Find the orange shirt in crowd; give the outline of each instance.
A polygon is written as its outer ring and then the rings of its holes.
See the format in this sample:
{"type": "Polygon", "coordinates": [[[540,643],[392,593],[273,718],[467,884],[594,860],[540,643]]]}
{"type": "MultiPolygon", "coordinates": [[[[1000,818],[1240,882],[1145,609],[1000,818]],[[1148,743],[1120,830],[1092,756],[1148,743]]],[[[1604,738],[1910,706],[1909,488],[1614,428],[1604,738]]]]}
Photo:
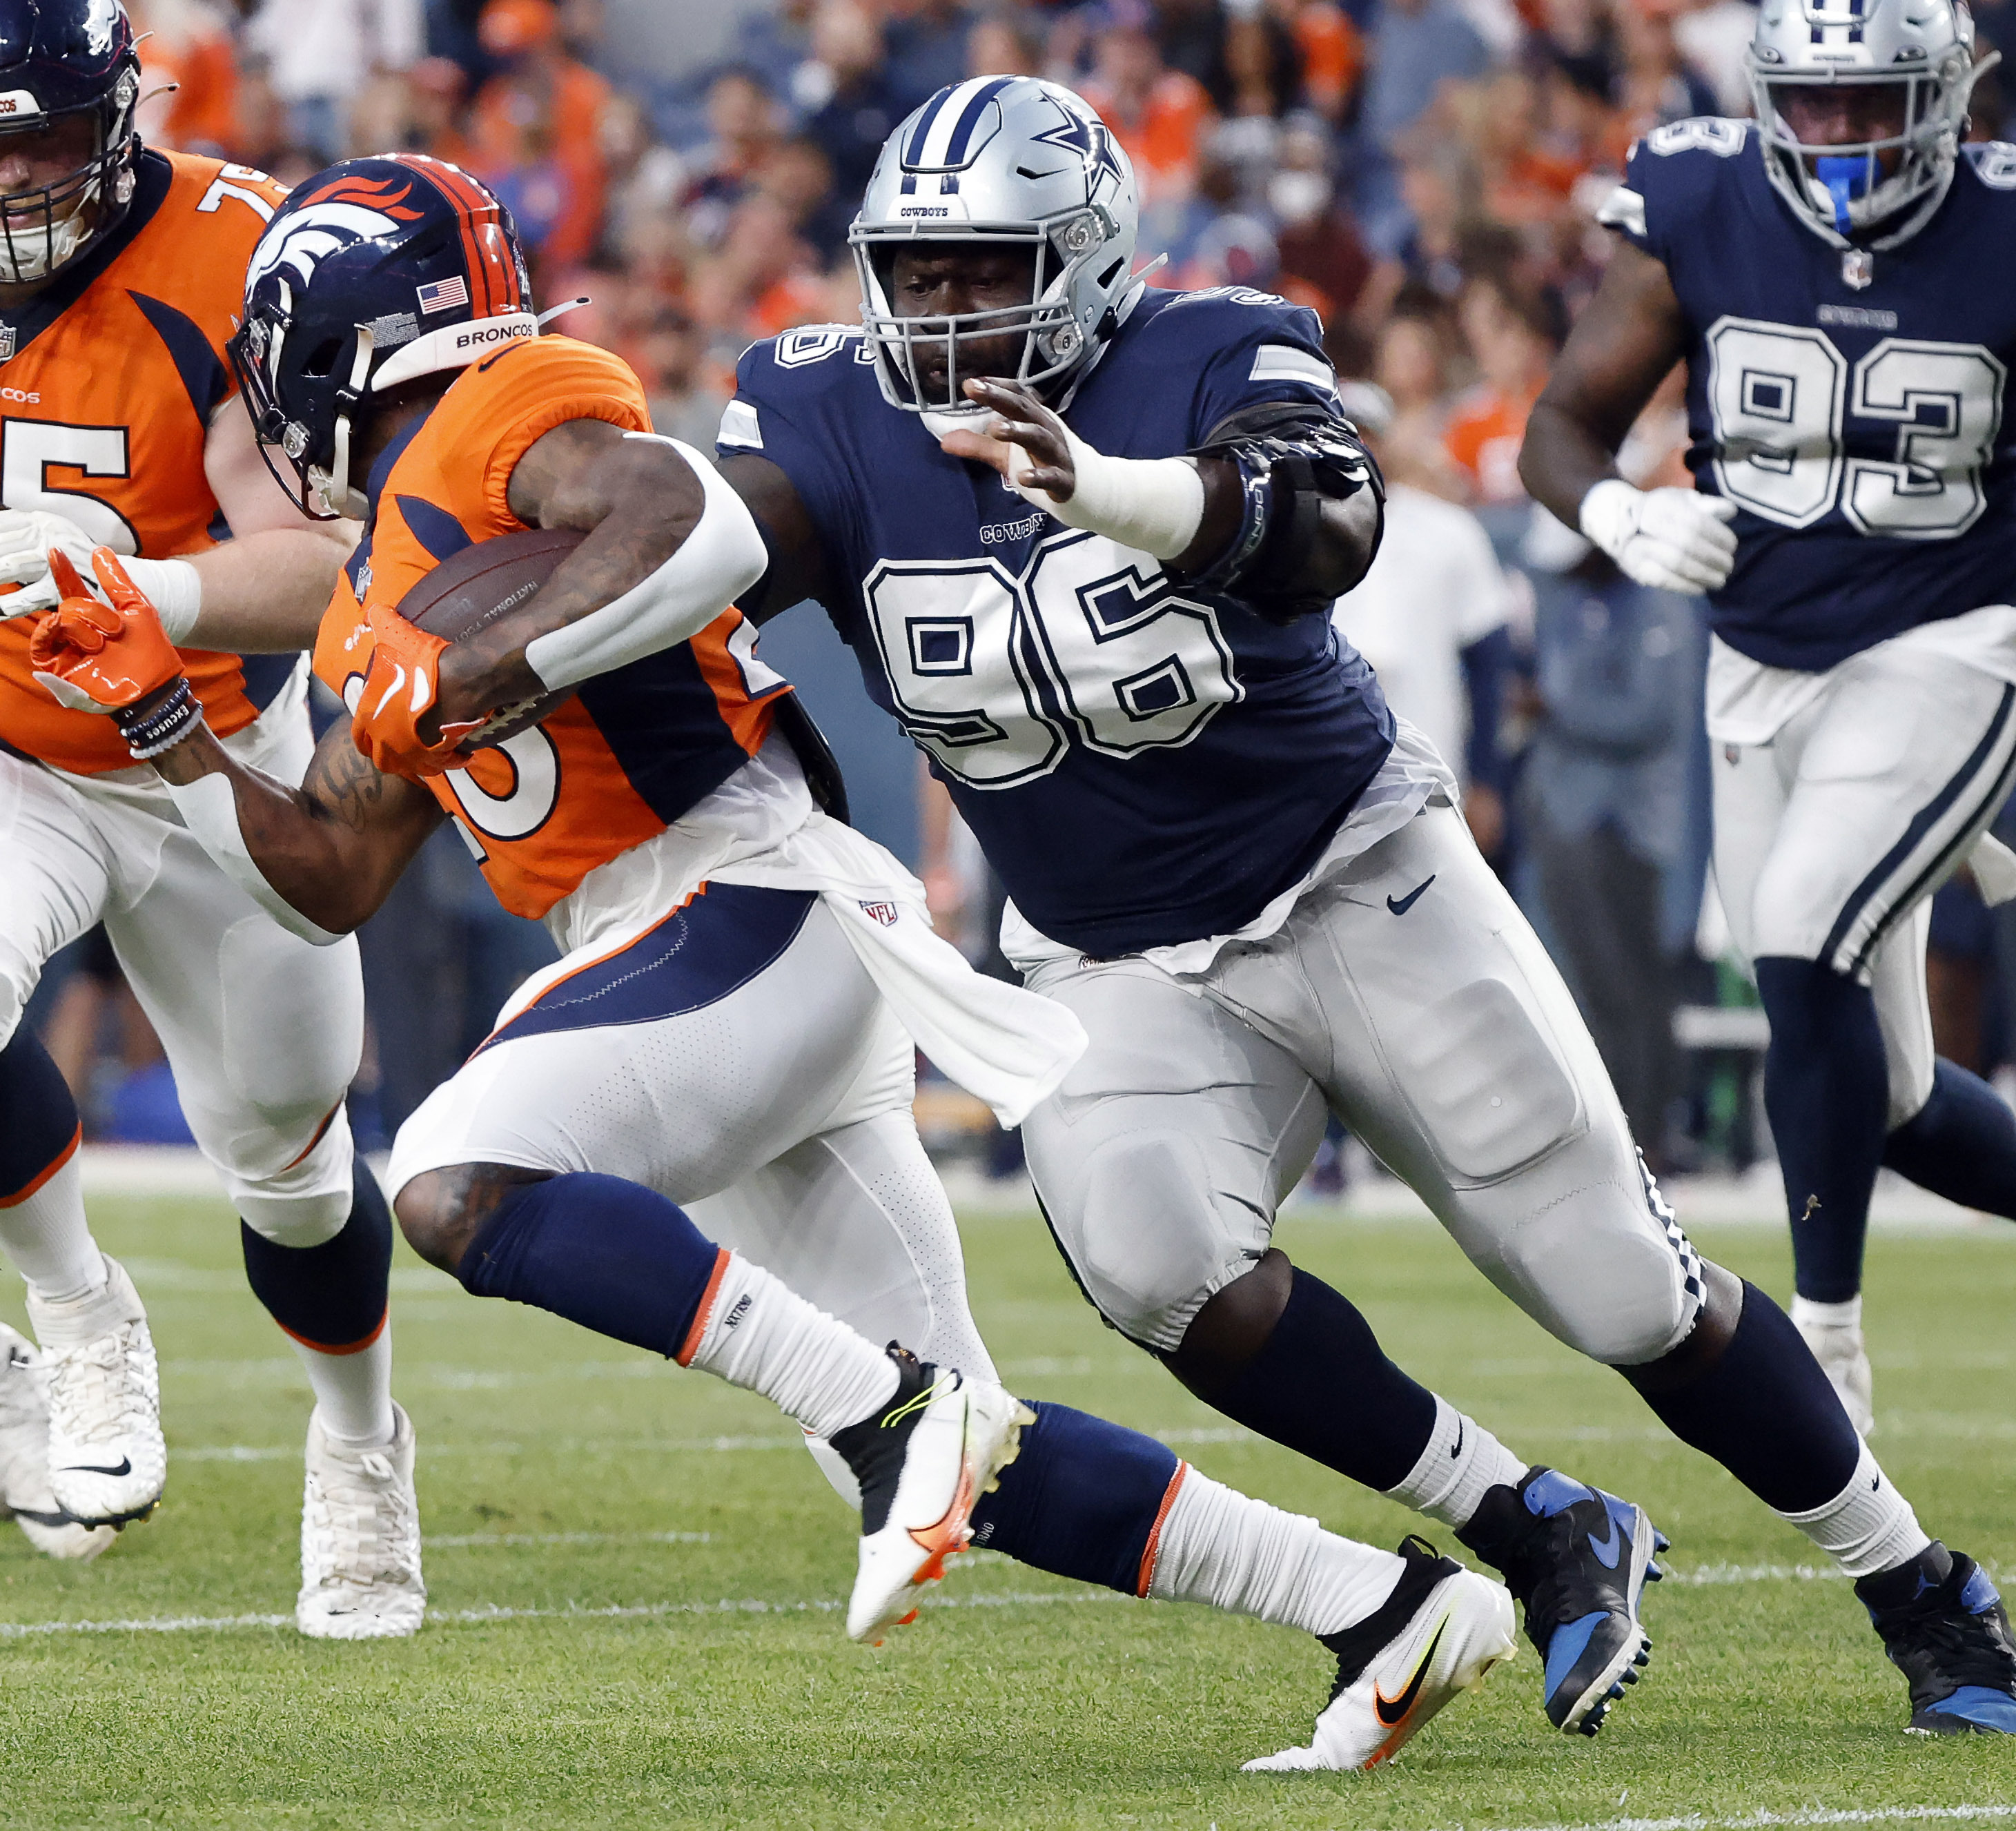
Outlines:
{"type": "Polygon", "coordinates": [[[545,264],[577,264],[593,251],[607,200],[607,175],[601,126],[613,92],[603,77],[571,59],[555,58],[544,81],[538,74],[509,74],[492,78],[478,93],[470,110],[467,161],[478,176],[487,178],[550,157],[566,181],[567,196],[539,252],[545,264]]]}
{"type": "Polygon", "coordinates": [[[1474,390],[1456,405],[1445,432],[1445,450],[1463,474],[1476,502],[1488,504],[1518,501],[1526,495],[1516,469],[1528,418],[1540,390],[1537,385],[1528,393],[1514,397],[1487,385],[1474,390]]]}
{"type": "Polygon", "coordinates": [[[1208,92],[1193,78],[1183,72],[1166,71],[1154,81],[1140,115],[1130,119],[1121,113],[1116,101],[1094,82],[1083,85],[1084,96],[1123,146],[1132,163],[1146,202],[1186,196],[1193,186],[1205,134],[1215,117],[1208,92]]]}
{"type": "Polygon", "coordinates": [[[1302,59],[1304,88],[1312,105],[1334,116],[1356,87],[1366,61],[1363,38],[1348,16],[1330,0],[1312,0],[1298,9],[1293,23],[1294,35],[1302,59]]]}

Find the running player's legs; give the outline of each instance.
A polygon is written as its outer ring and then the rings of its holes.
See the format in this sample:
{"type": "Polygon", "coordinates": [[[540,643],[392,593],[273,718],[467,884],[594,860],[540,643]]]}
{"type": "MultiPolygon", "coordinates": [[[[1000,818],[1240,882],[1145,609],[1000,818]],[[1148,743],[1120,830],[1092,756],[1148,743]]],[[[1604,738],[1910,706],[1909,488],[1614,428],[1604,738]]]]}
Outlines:
{"type": "Polygon", "coordinates": [[[113,897],[113,858],[84,797],[49,772],[8,754],[0,753],[0,845],[7,862],[0,873],[0,1246],[38,1294],[50,1300],[68,1300],[103,1286],[104,1275],[86,1227],[75,1166],[70,1161],[78,1135],[78,1115],[63,1081],[22,1018],[49,959],[101,919],[113,897]]]}
{"type": "Polygon", "coordinates": [[[1847,663],[1769,746],[1718,746],[1715,762],[1716,873],[1737,946],[1752,962],[1773,1031],[1765,1085],[1792,1222],[1802,1326],[1853,1327],[1870,1193],[1881,1163],[1969,1204],[2016,1214],[2016,1122],[1982,1083],[1931,1052],[1923,975],[1923,906],[1998,810],[2016,767],[2016,689],[1960,661],[1888,644],[1847,663]]]}
{"type": "MultiPolygon", "coordinates": [[[[1701,1301],[1699,1261],[1675,1224],[1654,1208],[1625,1120],[1590,1035],[1558,973],[1452,810],[1431,808],[1356,862],[1337,881],[1305,899],[1280,938],[1298,965],[1309,992],[1276,1020],[1302,1029],[1301,1052],[1330,1052],[1327,1085],[1341,1117],[1427,1203],[1474,1263],[1515,1302],[1571,1347],[1610,1365],[1647,1363],[1669,1352],[1692,1328],[1701,1301]]],[[[1285,977],[1257,955],[1229,962],[1217,984],[1225,998],[1262,1003],[1285,977]]]]}

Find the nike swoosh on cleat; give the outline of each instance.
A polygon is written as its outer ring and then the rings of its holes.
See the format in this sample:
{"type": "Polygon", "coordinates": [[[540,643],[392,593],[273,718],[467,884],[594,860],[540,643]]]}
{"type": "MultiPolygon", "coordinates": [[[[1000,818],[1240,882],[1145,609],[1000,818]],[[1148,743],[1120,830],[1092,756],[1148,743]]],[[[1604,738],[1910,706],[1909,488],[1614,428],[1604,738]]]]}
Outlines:
{"type": "Polygon", "coordinates": [[[1386,900],[1388,910],[1396,916],[1404,915],[1435,880],[1435,873],[1432,875],[1402,898],[1396,901],[1390,895],[1386,900]]]}
{"type": "Polygon", "coordinates": [[[1621,1550],[1621,1534],[1617,1521],[1613,1516],[1609,1521],[1609,1531],[1607,1540],[1600,1542],[1593,1533],[1586,1534],[1592,1551],[1606,1568],[1614,1570],[1618,1567],[1621,1550]]]}
{"type": "Polygon", "coordinates": [[[1426,1674],[1447,1627],[1448,1617],[1445,1616],[1406,1688],[1396,1698],[1388,1699],[1376,1682],[1374,1690],[1374,1712],[1381,1725],[1388,1728],[1397,1726],[1410,1710],[1424,1682],[1426,1674]]]}
{"type": "Polygon", "coordinates": [[[126,1476],[132,1471],[129,1459],[124,1457],[117,1466],[67,1465],[64,1473],[89,1473],[117,1477],[126,1476]]]}

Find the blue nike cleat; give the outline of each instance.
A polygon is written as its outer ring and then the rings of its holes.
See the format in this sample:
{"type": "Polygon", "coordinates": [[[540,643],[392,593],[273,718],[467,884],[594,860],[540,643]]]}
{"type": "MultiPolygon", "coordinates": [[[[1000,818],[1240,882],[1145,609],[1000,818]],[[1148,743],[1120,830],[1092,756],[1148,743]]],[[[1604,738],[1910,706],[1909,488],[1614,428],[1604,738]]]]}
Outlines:
{"type": "Polygon", "coordinates": [[[2016,1733],[2016,1641],[1995,1584],[1974,1560],[1935,1541],[1899,1569],[1858,1581],[1855,1586],[1892,1660],[1908,1680],[1913,1713],[1907,1730],[1917,1734],[2016,1733]]]}
{"type": "Polygon", "coordinates": [[[1642,1509],[1546,1467],[1535,1466],[1514,1487],[1500,1484],[1488,1492],[1476,1515],[1457,1537],[1503,1574],[1509,1588],[1524,1606],[1525,1631],[1543,1660],[1543,1706],[1550,1722],[1562,1731],[1595,1736],[1609,1709],[1650,1659],[1651,1643],[1638,1615],[1643,1586],[1663,1575],[1652,1559],[1668,1545],[1642,1509]]]}

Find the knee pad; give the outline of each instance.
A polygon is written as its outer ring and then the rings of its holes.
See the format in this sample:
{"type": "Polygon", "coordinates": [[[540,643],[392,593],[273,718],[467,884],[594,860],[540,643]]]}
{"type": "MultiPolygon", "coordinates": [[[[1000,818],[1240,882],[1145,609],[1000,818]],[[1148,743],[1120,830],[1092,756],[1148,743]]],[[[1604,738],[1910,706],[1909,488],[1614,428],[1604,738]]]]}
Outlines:
{"type": "Polygon", "coordinates": [[[1633,1365],[1658,1359],[1682,1340],[1695,1319],[1701,1299],[1698,1261],[1676,1222],[1663,1219],[1649,1209],[1646,1192],[1612,1178],[1569,1190],[1511,1228],[1501,1252],[1502,1288],[1557,1339],[1593,1359],[1609,1365],[1633,1365]]]}
{"type": "Polygon", "coordinates": [[[223,1174],[228,1194],[240,1218],[254,1232],[276,1245],[297,1249],[319,1246],[341,1231],[354,1204],[353,1142],[345,1110],[339,1105],[311,1146],[293,1162],[270,1176],[256,1177],[225,1171],[223,1174]]]}
{"type": "Polygon", "coordinates": [[[1050,1209],[1058,1237],[1087,1295],[1114,1327],[1143,1345],[1168,1351],[1179,1345],[1190,1322],[1207,1298],[1244,1271],[1265,1250],[1271,1230],[1269,1218],[1226,1190],[1203,1149],[1191,1139],[1159,1131],[1121,1135],[1100,1143],[1076,1168],[1072,1198],[1063,1210],[1050,1209]]]}

